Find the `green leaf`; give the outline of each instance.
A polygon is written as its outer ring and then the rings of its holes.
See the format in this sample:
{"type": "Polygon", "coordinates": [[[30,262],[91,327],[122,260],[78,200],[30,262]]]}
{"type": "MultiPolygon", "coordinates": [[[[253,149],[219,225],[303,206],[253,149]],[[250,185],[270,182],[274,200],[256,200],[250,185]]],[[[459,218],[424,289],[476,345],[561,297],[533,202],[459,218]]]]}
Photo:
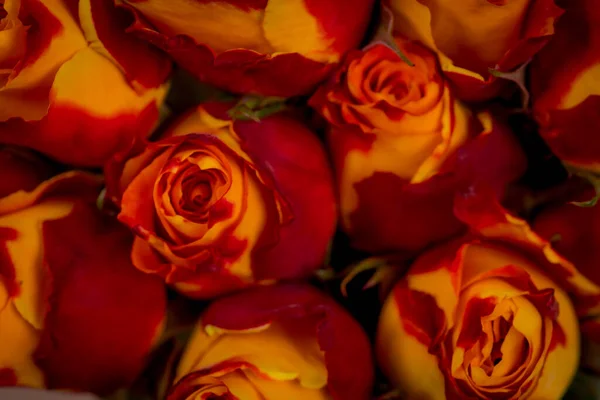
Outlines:
{"type": "Polygon", "coordinates": [[[600,198],[600,174],[590,171],[574,167],[567,165],[565,165],[568,171],[573,174],[578,176],[588,181],[593,187],[595,191],[595,196],[589,200],[583,201],[574,201],[570,203],[580,207],[594,207],[598,202],[600,198]]]}
{"type": "Polygon", "coordinates": [[[251,95],[243,97],[237,104],[228,111],[228,115],[235,120],[251,120],[257,122],[264,118],[286,109],[285,98],[277,97],[263,97],[251,95]]]}
{"type": "Polygon", "coordinates": [[[509,80],[515,82],[521,91],[522,97],[522,109],[527,110],[529,106],[530,100],[530,94],[526,84],[526,74],[528,65],[531,60],[529,60],[514,71],[508,72],[499,71],[493,68],[489,68],[488,71],[493,77],[509,80]]]}
{"type": "Polygon", "coordinates": [[[365,50],[375,45],[380,44],[386,46],[392,50],[407,64],[412,67],[416,66],[402,51],[397,44],[393,35],[393,14],[389,8],[382,4],[381,19],[377,30],[370,43],[365,48],[365,50]]]}

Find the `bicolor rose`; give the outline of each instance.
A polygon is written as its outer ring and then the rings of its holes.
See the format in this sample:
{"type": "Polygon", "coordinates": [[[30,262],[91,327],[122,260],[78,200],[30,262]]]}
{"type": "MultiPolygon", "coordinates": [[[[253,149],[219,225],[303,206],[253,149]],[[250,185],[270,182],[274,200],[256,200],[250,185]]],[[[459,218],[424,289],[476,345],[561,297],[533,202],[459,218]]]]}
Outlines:
{"type": "Polygon", "coordinates": [[[170,71],[170,61],[149,45],[125,34],[119,27],[127,23],[127,14],[105,2],[96,6],[95,20],[91,16],[89,1],[74,2],[63,0],[5,0],[0,7],[0,113],[0,142],[31,147],[63,162],[84,166],[101,166],[121,144],[130,142],[133,136],[148,134],[158,121],[160,104],[166,93],[166,80],[170,71]]]}
{"type": "Polygon", "coordinates": [[[373,0],[224,0],[189,1],[183,0],[113,0],[117,4],[128,9],[135,15],[136,21],[127,31],[158,46],[170,54],[177,63],[202,80],[236,93],[256,93],[271,96],[292,96],[310,93],[320,81],[324,79],[344,53],[360,44],[370,19],[373,0]]]}
{"type": "Polygon", "coordinates": [[[525,162],[518,145],[509,132],[484,112],[475,115],[453,96],[449,86],[439,71],[435,55],[418,43],[397,37],[396,44],[415,66],[411,66],[387,45],[375,44],[362,51],[351,52],[340,69],[311,99],[310,103],[329,123],[328,142],[337,176],[342,227],[352,238],[354,246],[369,251],[417,250],[458,233],[465,228],[453,214],[453,198],[458,188],[473,180],[484,181],[494,185],[500,196],[506,184],[519,176],[523,172],[525,162]]]}
{"type": "Polygon", "coordinates": [[[44,160],[32,152],[22,148],[0,145],[0,171],[3,172],[0,181],[0,198],[21,190],[30,191],[34,189],[41,183],[52,176],[56,169],[52,164],[44,160]]]}
{"type": "Polygon", "coordinates": [[[228,105],[214,103],[201,106],[184,116],[170,128],[160,140],[142,146],[108,169],[108,198],[120,206],[119,220],[133,229],[137,235],[132,252],[133,263],[141,270],[159,275],[181,292],[192,297],[205,298],[259,283],[268,283],[276,280],[306,277],[322,264],[336,223],[336,211],[332,180],[324,149],[315,135],[301,122],[291,115],[276,114],[259,121],[231,121],[225,112],[228,105]]]}
{"type": "Polygon", "coordinates": [[[395,31],[411,39],[419,41],[438,54],[442,70],[454,88],[457,96],[463,100],[476,101],[489,99],[501,93],[505,85],[513,83],[496,77],[510,73],[524,66],[548,41],[554,33],[554,24],[564,11],[556,5],[554,0],[462,0],[458,2],[451,0],[386,0],[393,11],[395,31]]]}
{"type": "Polygon", "coordinates": [[[175,381],[166,398],[170,400],[206,399],[213,398],[255,400],[328,400],[366,400],[371,398],[374,370],[369,342],[361,328],[341,306],[312,287],[292,284],[254,289],[214,301],[205,311],[186,348],[177,369],[175,381]]]}
{"type": "MultiPolygon", "coordinates": [[[[473,185],[463,193],[457,196],[455,202],[455,213],[470,229],[472,233],[490,240],[498,241],[520,248],[541,265],[544,273],[560,285],[563,290],[568,293],[579,317],[586,318],[600,314],[600,286],[594,282],[591,275],[586,276],[585,269],[581,270],[569,259],[555,249],[553,245],[556,236],[549,240],[540,235],[540,231],[536,232],[526,221],[511,214],[499,204],[494,194],[484,187],[473,185]]],[[[538,222],[535,222],[536,229],[539,230],[538,222]]]]}
{"type": "Polygon", "coordinates": [[[436,247],[420,256],[411,267],[407,275],[396,286],[383,307],[377,335],[377,355],[383,371],[397,387],[405,392],[407,398],[453,399],[561,399],[572,380],[578,367],[580,351],[579,327],[575,310],[567,294],[544,273],[544,264],[539,264],[526,253],[508,245],[486,240],[466,239],[459,242],[436,247]]]}
{"type": "Polygon", "coordinates": [[[600,45],[600,10],[597,3],[592,0],[565,2],[566,12],[556,26],[556,33],[550,42],[534,59],[530,68],[530,82],[534,115],[540,127],[540,133],[555,154],[569,165],[600,173],[600,141],[597,136],[600,129],[600,117],[598,113],[600,106],[600,56],[596,50],[600,45]]]}
{"type": "Polygon", "coordinates": [[[104,395],[130,383],[142,369],[147,355],[161,330],[165,314],[165,292],[161,280],[140,272],[132,266],[129,257],[133,235],[116,221],[100,214],[94,203],[101,187],[96,179],[73,171],[46,181],[30,192],[19,191],[0,199],[0,327],[0,385],[5,386],[22,386],[89,391],[104,395]]]}

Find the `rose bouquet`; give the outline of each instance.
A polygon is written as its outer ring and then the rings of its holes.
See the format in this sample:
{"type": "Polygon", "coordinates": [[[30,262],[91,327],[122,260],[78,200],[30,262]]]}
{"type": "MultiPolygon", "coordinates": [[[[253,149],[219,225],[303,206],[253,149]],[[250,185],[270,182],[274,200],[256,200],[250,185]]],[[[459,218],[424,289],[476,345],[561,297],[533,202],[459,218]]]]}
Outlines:
{"type": "Polygon", "coordinates": [[[600,207],[600,28],[600,6],[589,0],[0,0],[0,399],[193,400],[600,399],[600,207]]]}

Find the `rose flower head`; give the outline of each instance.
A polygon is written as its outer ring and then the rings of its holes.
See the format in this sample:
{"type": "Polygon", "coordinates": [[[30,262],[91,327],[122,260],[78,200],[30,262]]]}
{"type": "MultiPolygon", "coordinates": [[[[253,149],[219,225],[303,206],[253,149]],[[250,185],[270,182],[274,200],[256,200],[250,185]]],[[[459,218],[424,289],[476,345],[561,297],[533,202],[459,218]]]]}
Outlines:
{"type": "Polygon", "coordinates": [[[0,4],[0,142],[33,148],[62,162],[79,166],[92,167],[102,166],[122,143],[128,143],[137,135],[148,135],[159,119],[159,108],[166,94],[171,65],[167,57],[141,40],[128,36],[120,27],[127,27],[127,13],[105,2],[54,0],[4,0],[0,4]]]}
{"type": "Polygon", "coordinates": [[[507,183],[519,177],[524,169],[524,158],[518,145],[510,133],[486,112],[474,114],[456,98],[439,70],[435,54],[416,42],[396,36],[394,44],[407,60],[403,59],[391,46],[377,42],[360,51],[351,52],[335,75],[319,89],[309,102],[328,122],[328,146],[332,156],[337,179],[342,228],[350,235],[354,247],[373,252],[402,250],[417,251],[430,244],[459,233],[464,227],[453,213],[453,200],[457,189],[474,181],[484,181],[493,186],[500,197],[507,183]]]}
{"type": "Polygon", "coordinates": [[[113,0],[135,14],[136,22],[127,31],[156,45],[169,53],[178,64],[202,80],[235,93],[255,93],[270,96],[292,96],[310,93],[321,80],[325,78],[344,53],[360,44],[370,20],[374,0],[215,0],[199,1],[177,0],[113,0]]]}
{"type": "MultiPolygon", "coordinates": [[[[0,199],[0,344],[0,385],[85,391],[106,395],[132,382],[141,371],[152,347],[162,331],[166,306],[165,291],[161,280],[138,271],[131,264],[129,253],[132,242],[132,234],[115,220],[100,213],[94,203],[101,189],[99,179],[77,172],[70,172],[44,181],[31,191],[19,190],[0,199]]],[[[14,169],[2,172],[10,174],[14,169]]]]}
{"type": "Polygon", "coordinates": [[[511,80],[521,80],[525,67],[532,57],[551,39],[554,32],[554,25],[564,11],[552,0],[385,0],[392,11],[394,19],[394,30],[410,39],[418,41],[437,53],[440,59],[441,69],[452,85],[458,98],[469,101],[488,100],[502,93],[506,85],[517,87],[511,80]]]}
{"type": "Polygon", "coordinates": [[[460,242],[443,245],[426,252],[415,261],[405,278],[398,282],[385,304],[380,319],[377,337],[377,354],[382,369],[394,384],[405,391],[409,398],[452,399],[560,399],[568,387],[578,367],[580,350],[579,327],[575,310],[566,292],[545,274],[545,265],[532,260],[529,254],[499,243],[474,239],[466,239],[460,242]]]}
{"type": "Polygon", "coordinates": [[[174,383],[166,397],[169,400],[190,400],[200,398],[212,398],[258,400],[367,400],[371,398],[374,370],[369,342],[359,324],[340,306],[325,295],[307,285],[290,284],[278,286],[256,288],[216,300],[203,314],[179,362],[174,383]]]}
{"type": "Polygon", "coordinates": [[[301,122],[287,113],[274,114],[258,122],[252,121],[231,120],[227,115],[227,104],[212,103],[197,108],[181,118],[160,139],[122,156],[123,160],[107,168],[109,198],[120,206],[119,220],[133,229],[137,236],[132,251],[133,262],[139,269],[160,275],[180,292],[193,297],[206,298],[259,283],[268,283],[278,280],[307,277],[323,263],[336,223],[336,211],[331,174],[324,150],[317,137],[301,122]]]}

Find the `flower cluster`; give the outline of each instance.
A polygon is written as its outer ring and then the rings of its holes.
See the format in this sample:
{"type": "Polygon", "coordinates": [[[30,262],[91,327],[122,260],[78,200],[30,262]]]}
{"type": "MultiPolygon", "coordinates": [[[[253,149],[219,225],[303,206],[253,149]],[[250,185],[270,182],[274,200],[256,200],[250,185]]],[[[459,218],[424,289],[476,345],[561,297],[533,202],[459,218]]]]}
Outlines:
{"type": "Polygon", "coordinates": [[[314,400],[461,399],[572,399],[600,397],[600,205],[600,76],[600,7],[589,0],[0,0],[0,399],[314,400]]]}

